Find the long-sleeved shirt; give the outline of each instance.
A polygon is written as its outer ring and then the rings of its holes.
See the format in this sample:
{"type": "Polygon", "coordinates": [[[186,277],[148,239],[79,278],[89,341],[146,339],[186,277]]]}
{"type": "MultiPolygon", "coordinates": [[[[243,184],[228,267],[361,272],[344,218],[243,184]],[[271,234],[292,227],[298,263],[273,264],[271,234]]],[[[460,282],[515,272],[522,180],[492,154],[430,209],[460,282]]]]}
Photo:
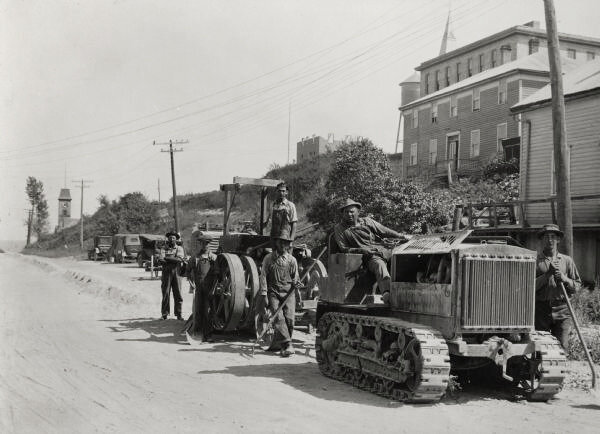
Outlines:
{"type": "Polygon", "coordinates": [[[399,238],[403,235],[391,229],[390,229],[368,217],[363,217],[358,219],[357,225],[348,225],[343,223],[338,223],[334,228],[334,238],[341,252],[345,253],[349,253],[350,249],[359,248],[369,248],[375,246],[381,246],[381,240],[386,237],[391,238],[399,238]]]}
{"type": "Polygon", "coordinates": [[[183,246],[176,245],[173,247],[166,246],[161,249],[159,260],[164,261],[163,270],[171,270],[176,269],[179,264],[185,257],[183,246]],[[180,261],[172,260],[175,258],[181,259],[180,261]]]}
{"type": "Polygon", "coordinates": [[[268,289],[278,292],[285,292],[289,290],[291,286],[299,281],[297,260],[290,254],[286,252],[280,255],[276,251],[266,255],[262,263],[260,278],[260,295],[266,295],[268,289]]]}
{"type": "Polygon", "coordinates": [[[206,253],[199,255],[190,258],[188,263],[186,273],[186,277],[193,283],[194,287],[199,287],[204,281],[209,272],[211,265],[216,261],[217,256],[211,252],[206,252],[206,253]]]}
{"type": "MultiPolygon", "coordinates": [[[[536,267],[536,301],[558,301],[563,300],[563,294],[554,277],[554,273],[550,269],[550,264],[553,260],[542,253],[538,255],[536,267]]],[[[559,262],[559,270],[569,278],[564,282],[567,292],[573,293],[579,290],[581,284],[581,280],[576,265],[571,257],[558,253],[556,256],[559,262]]]]}

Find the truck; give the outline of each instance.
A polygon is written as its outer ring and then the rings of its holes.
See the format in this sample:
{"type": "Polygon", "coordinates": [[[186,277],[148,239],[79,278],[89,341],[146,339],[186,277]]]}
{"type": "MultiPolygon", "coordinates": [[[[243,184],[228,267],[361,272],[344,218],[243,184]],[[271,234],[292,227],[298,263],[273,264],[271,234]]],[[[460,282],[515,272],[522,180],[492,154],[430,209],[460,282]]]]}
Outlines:
{"type": "Polygon", "coordinates": [[[109,262],[123,263],[129,261],[135,261],[139,252],[141,249],[140,239],[138,234],[115,234],[112,238],[112,243],[107,255],[109,262]]]}
{"type": "Polygon", "coordinates": [[[417,236],[393,249],[390,261],[391,289],[386,303],[379,294],[373,294],[374,277],[364,269],[362,255],[340,253],[331,237],[328,269],[329,277],[322,280],[317,310],[316,356],[321,374],[395,400],[418,403],[439,401],[448,389],[451,374],[463,372],[486,366],[492,367],[493,375],[502,377],[513,389],[515,393],[532,401],[548,401],[560,391],[566,374],[566,356],[558,340],[549,333],[534,330],[536,252],[502,240],[471,236],[471,230],[417,236]]]}
{"type": "Polygon", "coordinates": [[[97,261],[106,257],[106,255],[111,246],[112,242],[112,236],[108,235],[98,235],[94,237],[93,242],[93,246],[88,252],[88,259],[90,260],[97,261]]]}

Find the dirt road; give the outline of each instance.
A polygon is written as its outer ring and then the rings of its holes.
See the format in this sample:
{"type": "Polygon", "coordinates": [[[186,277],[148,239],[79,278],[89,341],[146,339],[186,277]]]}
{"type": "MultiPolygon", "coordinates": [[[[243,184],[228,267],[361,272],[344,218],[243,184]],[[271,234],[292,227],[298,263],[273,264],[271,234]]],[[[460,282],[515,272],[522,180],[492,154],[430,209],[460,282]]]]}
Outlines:
{"type": "MultiPolygon", "coordinates": [[[[249,341],[239,339],[192,347],[179,332],[183,323],[173,320],[157,321],[160,296],[159,282],[144,280],[144,272],[129,265],[114,265],[68,260],[42,260],[35,265],[31,259],[12,254],[0,254],[1,329],[0,362],[0,433],[127,433],[184,432],[220,433],[227,432],[326,432],[330,433],[395,432],[596,432],[600,426],[600,406],[595,406],[589,394],[578,390],[565,390],[551,403],[532,403],[512,401],[494,391],[466,391],[434,405],[401,405],[320,376],[311,347],[312,338],[303,334],[306,344],[299,343],[295,357],[286,359],[259,351],[251,359],[249,341]]],[[[186,296],[183,309],[189,312],[190,298],[186,296]]]]}

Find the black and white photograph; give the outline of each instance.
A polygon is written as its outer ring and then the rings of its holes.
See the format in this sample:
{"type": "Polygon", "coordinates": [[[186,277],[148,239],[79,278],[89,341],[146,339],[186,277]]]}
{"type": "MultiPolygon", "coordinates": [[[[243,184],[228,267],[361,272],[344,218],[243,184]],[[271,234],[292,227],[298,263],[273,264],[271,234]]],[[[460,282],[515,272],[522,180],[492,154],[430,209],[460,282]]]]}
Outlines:
{"type": "Polygon", "coordinates": [[[600,45],[600,1],[591,0],[0,0],[0,269],[0,432],[10,434],[47,433],[325,433],[596,433],[600,431],[600,45]]]}

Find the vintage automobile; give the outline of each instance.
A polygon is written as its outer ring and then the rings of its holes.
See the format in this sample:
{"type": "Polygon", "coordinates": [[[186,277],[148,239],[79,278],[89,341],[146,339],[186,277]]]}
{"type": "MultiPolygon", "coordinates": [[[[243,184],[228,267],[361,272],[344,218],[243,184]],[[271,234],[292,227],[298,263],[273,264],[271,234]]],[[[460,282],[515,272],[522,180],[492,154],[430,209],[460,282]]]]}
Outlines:
{"type": "Polygon", "coordinates": [[[107,255],[109,262],[123,263],[124,262],[136,260],[141,247],[139,235],[135,234],[115,234],[112,239],[112,243],[107,255]]]}
{"type": "Polygon", "coordinates": [[[105,258],[108,251],[112,243],[112,236],[108,235],[98,235],[94,237],[94,244],[92,248],[88,252],[88,259],[95,261],[105,258]]]}
{"type": "Polygon", "coordinates": [[[513,384],[515,393],[534,401],[547,401],[561,390],[566,371],[566,357],[558,340],[549,333],[534,330],[535,282],[536,252],[483,237],[469,238],[471,230],[415,237],[406,243],[394,248],[390,262],[391,286],[388,302],[382,302],[377,294],[373,295],[374,279],[364,268],[362,255],[335,252],[335,246],[330,246],[329,277],[323,280],[317,310],[316,354],[320,370],[325,375],[392,399],[413,402],[435,402],[443,396],[449,384],[451,371],[457,373],[488,366],[494,374],[513,384]]]}
{"type": "Polygon", "coordinates": [[[146,267],[148,262],[152,262],[155,266],[157,263],[157,259],[160,253],[160,249],[166,244],[166,238],[164,235],[146,234],[140,234],[139,236],[141,247],[136,259],[139,267],[142,268],[146,267]]]}

